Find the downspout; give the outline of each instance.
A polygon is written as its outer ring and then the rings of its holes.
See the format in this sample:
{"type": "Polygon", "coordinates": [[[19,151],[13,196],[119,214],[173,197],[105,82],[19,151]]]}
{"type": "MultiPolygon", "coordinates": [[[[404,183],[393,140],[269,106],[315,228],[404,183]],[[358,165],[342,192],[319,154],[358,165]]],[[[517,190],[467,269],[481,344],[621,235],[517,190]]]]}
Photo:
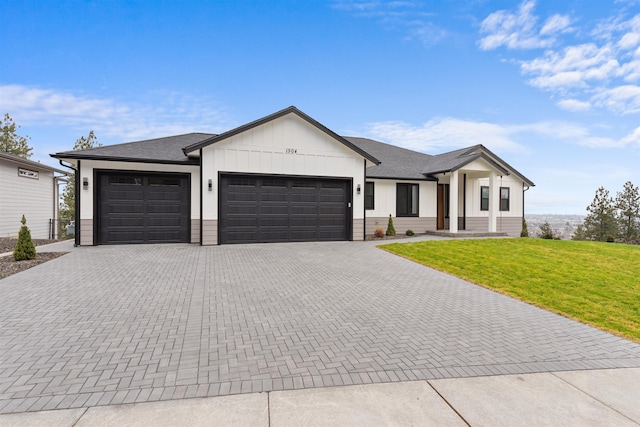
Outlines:
{"type": "Polygon", "coordinates": [[[80,222],[80,200],[82,188],[81,186],[80,170],[81,162],[82,161],[78,160],[78,167],[74,175],[75,175],[75,227],[74,246],[80,246],[80,235],[81,231],[80,222]]]}
{"type": "Polygon", "coordinates": [[[75,194],[75,198],[74,202],[75,206],[75,216],[74,220],[75,222],[74,245],[76,247],[80,245],[80,241],[79,237],[80,233],[79,208],[80,204],[79,203],[80,196],[79,185],[79,178],[80,160],[78,160],[77,168],[71,164],[65,165],[60,158],[59,162],[61,166],[74,170],[75,194]]]}
{"type": "MultiPolygon", "coordinates": [[[[363,210],[363,240],[366,240],[366,229],[367,222],[366,207],[364,201],[364,196],[366,185],[366,159],[367,158],[363,159],[363,169],[364,181],[362,193],[363,197],[363,204],[362,202],[363,210]]],[[[374,193],[374,199],[375,197],[375,191],[374,193]]],[[[374,202],[375,204],[375,199],[374,202]]]]}
{"type": "Polygon", "coordinates": [[[462,230],[466,230],[466,205],[467,197],[466,199],[467,181],[467,173],[463,174],[463,217],[462,230]]]}
{"type": "MultiPolygon", "coordinates": [[[[199,208],[200,212],[199,225],[199,241],[201,247],[203,244],[203,195],[205,190],[203,189],[204,184],[203,165],[202,157],[203,153],[202,152],[202,148],[200,148],[199,153],[200,180],[200,186],[199,184],[200,189],[199,193],[200,204],[199,208]]],[[[207,190],[208,192],[208,187],[207,190]]]]}
{"type": "Polygon", "coordinates": [[[528,185],[525,190],[525,184],[523,181],[523,189],[522,208],[522,214],[523,220],[525,217],[525,192],[529,190],[530,188],[528,185]]]}

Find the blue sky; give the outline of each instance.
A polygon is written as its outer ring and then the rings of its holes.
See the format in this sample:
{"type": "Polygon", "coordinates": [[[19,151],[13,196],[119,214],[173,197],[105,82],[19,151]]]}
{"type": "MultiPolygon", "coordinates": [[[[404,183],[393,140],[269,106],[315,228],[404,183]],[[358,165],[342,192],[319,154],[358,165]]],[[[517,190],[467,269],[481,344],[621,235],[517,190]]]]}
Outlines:
{"type": "Polygon", "coordinates": [[[432,154],[482,143],[537,184],[527,192],[527,213],[584,214],[599,185],[616,194],[627,180],[640,186],[640,0],[436,1],[346,1],[16,1],[0,0],[0,38],[3,42],[0,64],[0,113],[9,113],[35,148],[32,159],[58,166],[48,154],[71,149],[75,141],[93,129],[103,145],[190,132],[222,132],[293,104],[340,135],[367,137],[432,154]]]}

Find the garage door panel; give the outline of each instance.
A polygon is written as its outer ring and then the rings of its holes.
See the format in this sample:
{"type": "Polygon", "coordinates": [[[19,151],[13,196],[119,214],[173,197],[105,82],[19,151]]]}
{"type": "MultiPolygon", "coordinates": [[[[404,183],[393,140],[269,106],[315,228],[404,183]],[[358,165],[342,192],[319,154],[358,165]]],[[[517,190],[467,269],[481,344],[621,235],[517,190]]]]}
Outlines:
{"type": "Polygon", "coordinates": [[[250,177],[222,175],[220,183],[220,216],[219,243],[230,243],[273,242],[332,240],[347,240],[350,221],[350,211],[347,206],[349,201],[348,192],[351,187],[348,181],[328,179],[273,177],[250,177]],[[255,218],[255,222],[249,221],[250,216],[255,218]]]}
{"type": "Polygon", "coordinates": [[[262,229],[263,228],[272,227],[285,228],[290,225],[290,218],[287,216],[261,216],[260,219],[256,218],[256,226],[258,226],[262,229]]]}
{"type": "Polygon", "coordinates": [[[230,218],[225,221],[227,227],[258,227],[258,219],[254,216],[250,217],[238,217],[230,218]]]}
{"type": "Polygon", "coordinates": [[[121,173],[104,173],[99,176],[99,200],[98,243],[103,244],[134,243],[180,243],[189,241],[190,212],[189,199],[189,177],[182,174],[159,174],[136,172],[123,172],[121,173]]]}

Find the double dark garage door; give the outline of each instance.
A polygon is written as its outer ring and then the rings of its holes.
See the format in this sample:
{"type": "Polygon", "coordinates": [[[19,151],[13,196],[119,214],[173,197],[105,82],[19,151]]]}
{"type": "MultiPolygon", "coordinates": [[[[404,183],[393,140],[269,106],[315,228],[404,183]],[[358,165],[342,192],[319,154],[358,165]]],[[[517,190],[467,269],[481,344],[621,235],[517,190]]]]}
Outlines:
{"type": "MultiPolygon", "coordinates": [[[[222,175],[219,186],[219,244],[238,243],[350,240],[350,224],[351,210],[350,203],[351,183],[347,180],[281,177],[222,175]]],[[[176,174],[110,173],[99,174],[98,240],[99,244],[146,243],[177,243],[190,241],[190,184],[188,176],[176,174]]]]}
{"type": "Polygon", "coordinates": [[[281,177],[222,175],[220,183],[219,236],[220,244],[233,243],[317,241],[350,240],[350,203],[351,183],[345,180],[281,177]]]}

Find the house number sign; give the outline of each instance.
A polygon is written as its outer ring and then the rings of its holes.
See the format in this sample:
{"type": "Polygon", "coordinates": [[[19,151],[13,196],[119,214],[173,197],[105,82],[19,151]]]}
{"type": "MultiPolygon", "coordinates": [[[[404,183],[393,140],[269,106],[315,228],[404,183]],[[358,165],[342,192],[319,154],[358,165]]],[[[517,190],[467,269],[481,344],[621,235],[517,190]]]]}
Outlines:
{"type": "Polygon", "coordinates": [[[19,176],[33,179],[38,179],[40,174],[36,171],[29,170],[21,168],[18,168],[18,174],[19,176]]]}
{"type": "Polygon", "coordinates": [[[286,148],[285,153],[286,154],[297,154],[297,149],[293,148],[286,148]]]}

